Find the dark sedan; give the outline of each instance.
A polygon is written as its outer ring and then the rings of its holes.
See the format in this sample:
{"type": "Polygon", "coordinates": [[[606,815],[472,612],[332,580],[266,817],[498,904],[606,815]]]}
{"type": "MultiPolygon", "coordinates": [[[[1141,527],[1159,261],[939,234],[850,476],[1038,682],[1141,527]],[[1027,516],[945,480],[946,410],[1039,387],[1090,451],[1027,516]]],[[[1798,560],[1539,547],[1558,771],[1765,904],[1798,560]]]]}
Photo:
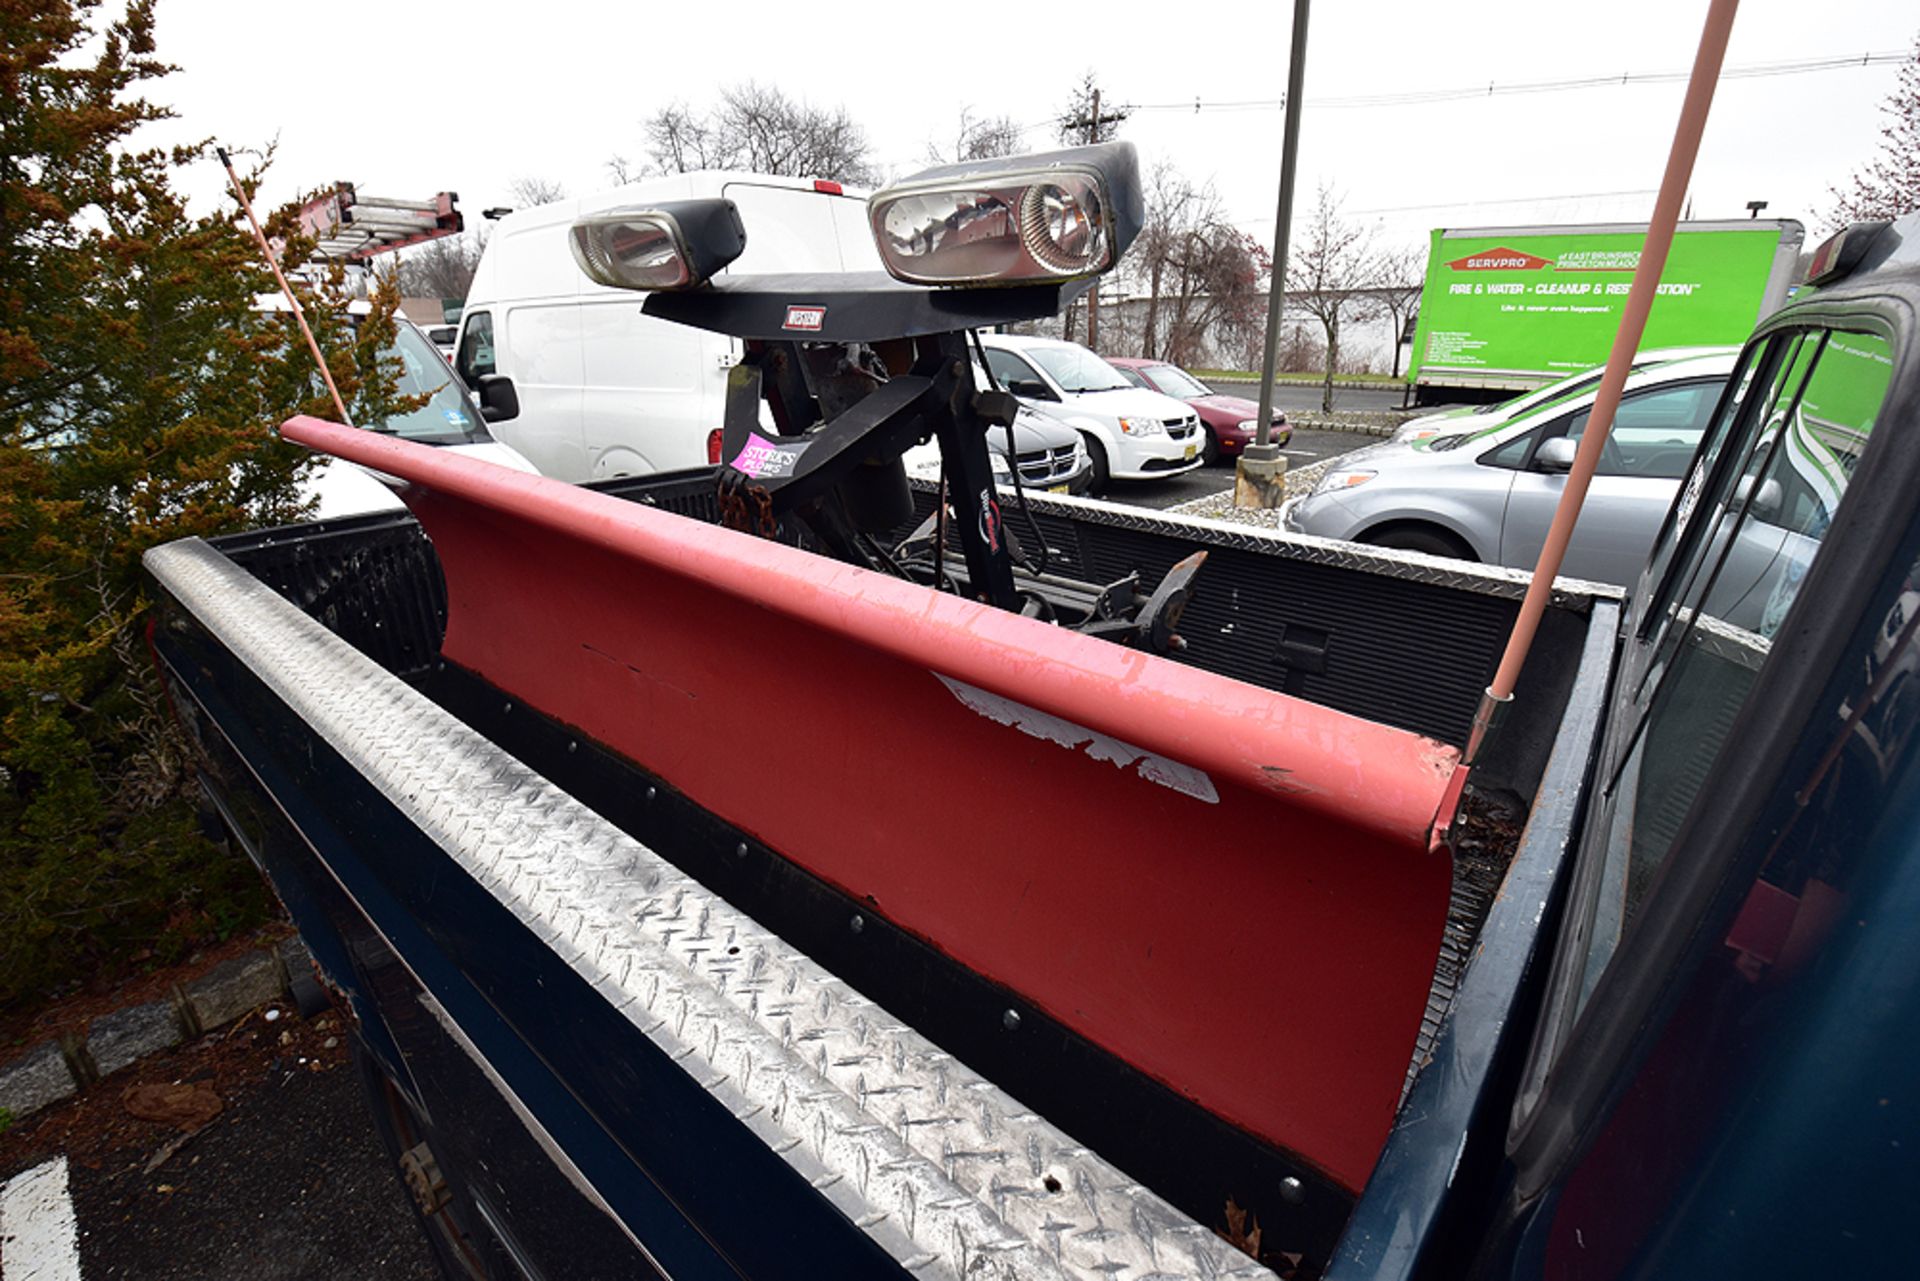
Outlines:
{"type": "MultiPolygon", "coordinates": [[[[1125,378],[1139,386],[1192,404],[1206,430],[1205,460],[1210,463],[1222,456],[1238,456],[1247,445],[1254,443],[1257,426],[1258,403],[1243,397],[1217,393],[1187,371],[1164,361],[1139,358],[1105,357],[1125,378]]],[[[1271,414],[1270,442],[1283,447],[1290,442],[1291,428],[1284,413],[1275,407],[1271,414]]]]}

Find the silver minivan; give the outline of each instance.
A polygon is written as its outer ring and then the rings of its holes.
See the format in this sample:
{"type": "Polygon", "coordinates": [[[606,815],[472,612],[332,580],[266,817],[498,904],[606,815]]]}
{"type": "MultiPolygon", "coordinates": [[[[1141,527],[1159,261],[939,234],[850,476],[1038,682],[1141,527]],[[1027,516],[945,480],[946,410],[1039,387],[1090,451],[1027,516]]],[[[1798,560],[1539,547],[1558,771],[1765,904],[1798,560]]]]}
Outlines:
{"type": "MultiPolygon", "coordinates": [[[[1598,388],[1590,388],[1493,427],[1365,448],[1337,460],[1310,494],[1289,501],[1282,512],[1288,531],[1531,569],[1538,558],[1598,388]]],[[[1735,364],[1732,352],[1660,364],[1631,376],[1561,571],[1569,576],[1624,585],[1634,582],[1735,364]]]]}

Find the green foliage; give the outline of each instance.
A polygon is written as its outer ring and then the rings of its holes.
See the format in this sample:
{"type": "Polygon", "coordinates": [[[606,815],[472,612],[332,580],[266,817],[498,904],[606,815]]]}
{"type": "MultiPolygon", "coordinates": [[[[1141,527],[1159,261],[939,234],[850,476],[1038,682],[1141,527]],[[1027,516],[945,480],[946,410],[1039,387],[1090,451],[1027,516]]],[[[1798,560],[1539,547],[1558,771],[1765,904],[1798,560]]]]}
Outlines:
{"type": "MultiPolygon", "coordinates": [[[[139,127],[170,114],[139,96],[140,85],[172,70],[154,58],[152,0],[133,0],[120,20],[96,23],[97,0],[17,0],[0,7],[0,300],[0,1006],[136,955],[163,959],[265,912],[265,897],[251,869],[203,841],[186,800],[192,769],[140,638],[145,608],[139,555],[164,541],[298,518],[298,482],[310,461],[271,430],[293,411],[333,416],[308,359],[280,317],[255,311],[254,296],[274,287],[235,208],[195,218],[171,184],[179,166],[212,162],[205,144],[165,151],[135,146],[139,127]]],[[[379,357],[392,332],[390,291],[357,336],[347,333],[338,278],[315,292],[310,310],[342,388],[367,422],[392,405],[391,374],[379,357]]],[[[275,222],[293,260],[310,251],[284,213],[275,222]]]]}

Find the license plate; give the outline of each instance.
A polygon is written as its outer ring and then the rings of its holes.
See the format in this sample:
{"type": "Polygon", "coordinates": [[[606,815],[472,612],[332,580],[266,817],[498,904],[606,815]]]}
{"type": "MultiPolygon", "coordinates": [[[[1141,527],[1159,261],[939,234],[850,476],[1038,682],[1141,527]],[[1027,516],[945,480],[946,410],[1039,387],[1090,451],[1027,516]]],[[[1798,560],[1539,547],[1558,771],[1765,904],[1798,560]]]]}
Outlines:
{"type": "Polygon", "coordinates": [[[1192,459],[1196,454],[1198,449],[1197,444],[1187,444],[1185,449],[1183,461],[1192,459]]]}
{"type": "Polygon", "coordinates": [[[1047,487],[1047,491],[1051,493],[1062,494],[1070,492],[1068,484],[1055,484],[1047,487]]]}

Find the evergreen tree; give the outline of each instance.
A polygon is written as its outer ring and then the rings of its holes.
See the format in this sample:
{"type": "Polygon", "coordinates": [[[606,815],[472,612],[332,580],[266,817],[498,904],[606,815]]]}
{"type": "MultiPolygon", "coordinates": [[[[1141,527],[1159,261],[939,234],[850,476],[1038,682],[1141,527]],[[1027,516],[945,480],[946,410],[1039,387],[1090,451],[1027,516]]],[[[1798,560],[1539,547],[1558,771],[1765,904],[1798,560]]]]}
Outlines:
{"type": "MultiPolygon", "coordinates": [[[[157,543],[297,517],[297,481],[308,460],[271,428],[293,411],[334,416],[281,318],[254,310],[254,296],[273,287],[233,207],[196,219],[171,184],[179,166],[213,162],[204,144],[165,151],[137,146],[139,129],[170,114],[139,95],[141,87],[173,70],[155,58],[152,0],[132,0],[121,19],[98,22],[98,0],[12,0],[0,15],[0,481],[0,1005],[113,959],[148,951],[162,958],[264,911],[264,897],[250,869],[204,843],[191,819],[186,758],[139,637],[145,606],[139,556],[157,543]]],[[[393,330],[378,314],[357,338],[344,332],[341,309],[315,306],[314,318],[338,355],[336,377],[374,415],[392,382],[378,355],[393,330]]],[[[295,257],[310,248],[284,213],[275,221],[295,257]]]]}

